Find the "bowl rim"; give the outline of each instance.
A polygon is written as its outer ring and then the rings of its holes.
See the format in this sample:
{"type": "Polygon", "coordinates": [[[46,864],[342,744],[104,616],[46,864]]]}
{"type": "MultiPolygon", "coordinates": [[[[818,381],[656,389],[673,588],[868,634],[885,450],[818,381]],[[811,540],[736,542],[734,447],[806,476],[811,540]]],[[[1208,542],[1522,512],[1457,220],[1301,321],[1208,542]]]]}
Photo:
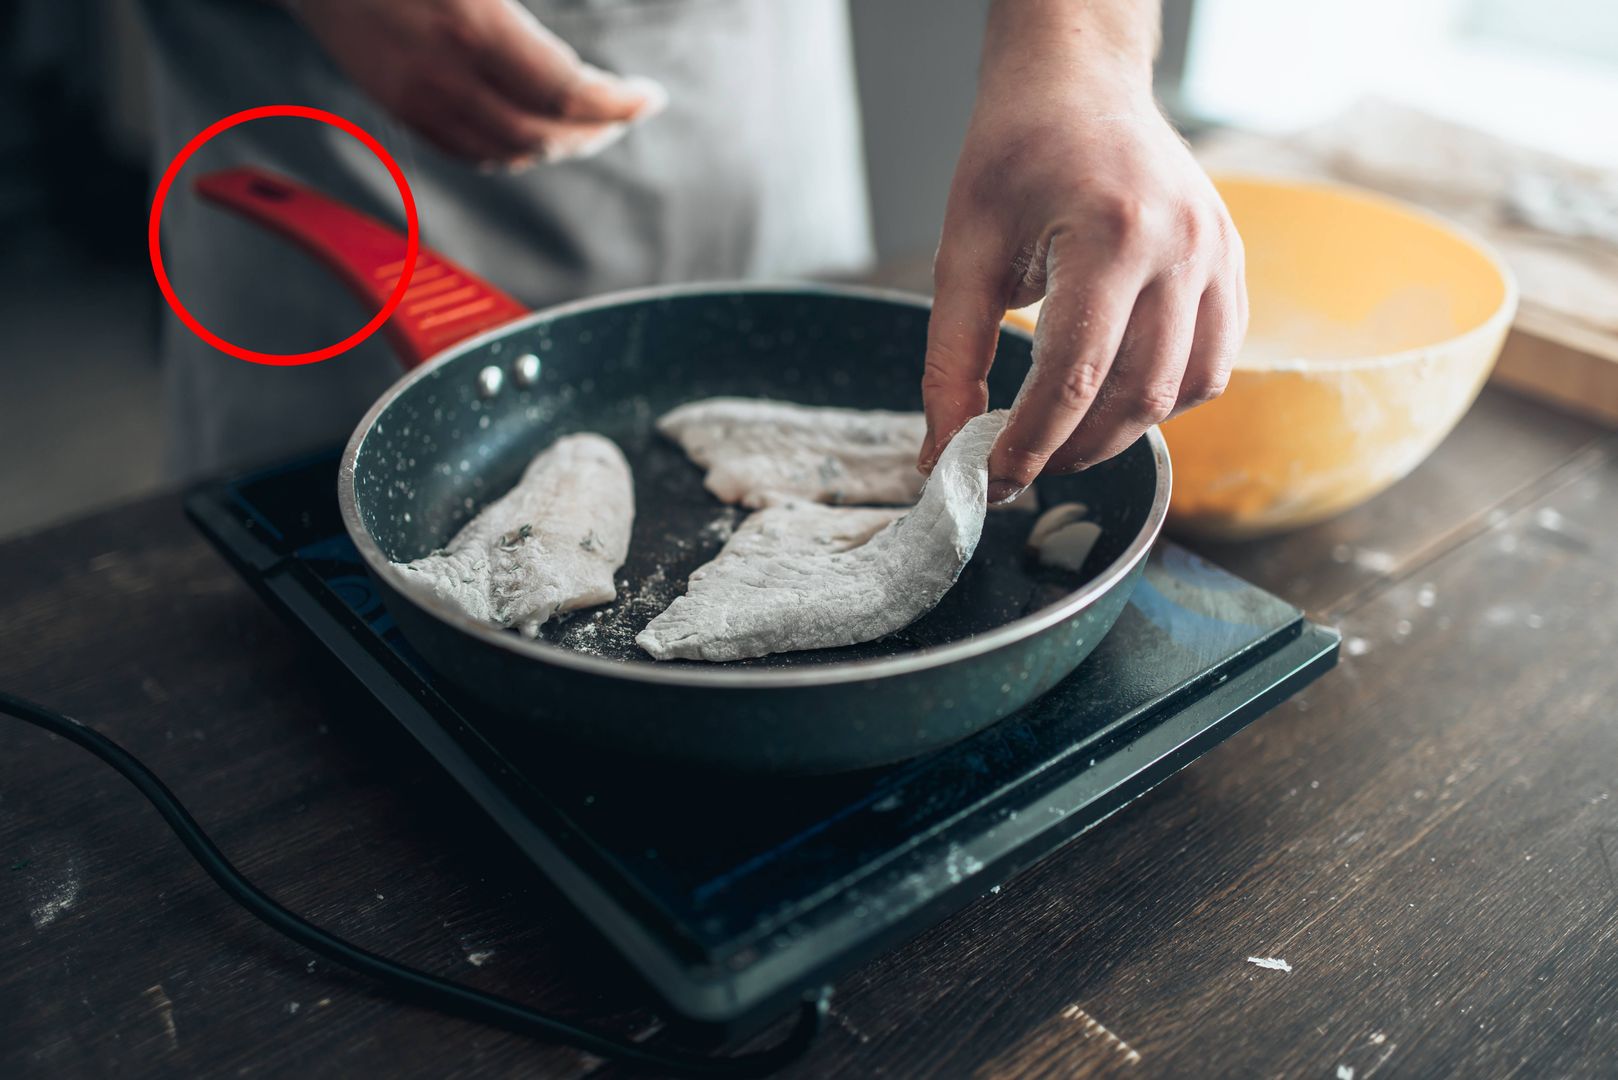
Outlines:
{"type": "Polygon", "coordinates": [[[1416,362],[1438,350],[1447,349],[1464,342],[1488,340],[1512,323],[1520,301],[1520,288],[1514,273],[1497,248],[1477,232],[1427,208],[1383,192],[1331,178],[1306,177],[1260,171],[1219,169],[1207,173],[1216,187],[1228,181],[1258,185],[1322,191],[1403,214],[1427,223],[1476,251],[1494,270],[1503,285],[1502,299],[1493,311],[1477,324],[1461,332],[1427,344],[1401,350],[1350,357],[1316,359],[1302,358],[1243,364],[1238,353],[1233,373],[1257,373],[1338,372],[1393,367],[1416,362]]]}

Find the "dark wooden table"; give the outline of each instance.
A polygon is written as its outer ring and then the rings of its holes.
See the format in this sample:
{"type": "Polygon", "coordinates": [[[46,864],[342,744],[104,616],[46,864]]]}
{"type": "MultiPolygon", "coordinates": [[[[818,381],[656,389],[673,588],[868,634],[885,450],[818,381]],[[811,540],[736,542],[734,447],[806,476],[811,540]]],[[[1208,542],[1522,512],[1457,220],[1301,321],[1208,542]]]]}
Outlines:
{"type": "MultiPolygon", "coordinates": [[[[831,1027],[795,1076],[1398,1076],[1618,1076],[1618,508],[1618,436],[1491,390],[1428,464],[1381,499],[1330,524],[1264,543],[1205,551],[1347,634],[1342,667],[1089,835],[841,985],[831,1027]],[[1291,972],[1259,968],[1248,957],[1284,958],[1291,972]]],[[[177,498],[161,496],[0,546],[0,685],[68,710],[121,740],[160,772],[243,868],[284,902],[336,931],[408,962],[630,1033],[658,1027],[647,992],[400,730],[266,610],[183,520],[177,498]]],[[[397,1006],[277,938],[223,898],[126,783],[76,748],[0,719],[0,1075],[620,1076],[586,1056],[397,1006]]]]}

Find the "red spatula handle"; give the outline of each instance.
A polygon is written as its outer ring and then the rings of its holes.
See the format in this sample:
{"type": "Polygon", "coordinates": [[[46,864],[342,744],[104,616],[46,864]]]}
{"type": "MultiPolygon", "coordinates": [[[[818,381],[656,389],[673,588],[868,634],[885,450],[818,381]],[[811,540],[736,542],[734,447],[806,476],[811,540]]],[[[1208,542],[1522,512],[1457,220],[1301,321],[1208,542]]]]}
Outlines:
{"type": "MultiPolygon", "coordinates": [[[[396,229],[301,184],[260,168],[246,166],[208,173],[194,183],[198,195],[234,211],[297,244],[333,272],[364,301],[380,308],[394,291],[403,270],[407,246],[406,237],[396,229]]],[[[407,370],[435,354],[475,334],[510,321],[529,312],[525,306],[458,265],[422,247],[403,299],[383,329],[407,370]]]]}

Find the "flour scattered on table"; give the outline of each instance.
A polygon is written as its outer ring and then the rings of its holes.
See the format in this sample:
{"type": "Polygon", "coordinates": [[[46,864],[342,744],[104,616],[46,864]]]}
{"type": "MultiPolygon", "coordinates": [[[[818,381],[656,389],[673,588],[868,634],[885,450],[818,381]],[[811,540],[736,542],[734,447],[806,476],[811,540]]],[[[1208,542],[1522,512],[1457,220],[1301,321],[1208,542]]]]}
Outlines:
{"type": "Polygon", "coordinates": [[[1337,1080],[1354,1080],[1355,1074],[1355,1068],[1345,1065],[1338,1065],[1336,1072],[1337,1080]]]}
{"type": "Polygon", "coordinates": [[[178,1049],[179,1043],[173,1003],[168,997],[162,984],[158,983],[142,992],[144,996],[151,1004],[153,1011],[157,1012],[170,1049],[178,1049]]]}
{"type": "Polygon", "coordinates": [[[75,867],[70,861],[61,878],[47,888],[37,899],[30,911],[30,918],[35,929],[42,929],[52,924],[63,914],[73,907],[79,896],[80,884],[75,867]]]}
{"type": "Polygon", "coordinates": [[[1261,968],[1269,970],[1276,970],[1290,973],[1293,969],[1289,962],[1284,959],[1267,957],[1259,957],[1251,956],[1247,958],[1247,962],[1261,968]]]}
{"type": "Polygon", "coordinates": [[[471,951],[466,954],[466,959],[474,966],[481,967],[496,955],[494,950],[471,951]]]}
{"type": "Polygon", "coordinates": [[[1391,573],[1399,564],[1396,557],[1387,552],[1371,549],[1361,549],[1354,554],[1354,562],[1360,568],[1372,573],[1381,574],[1391,573]]]}
{"type": "Polygon", "coordinates": [[[633,489],[629,466],[617,446],[602,436],[587,433],[564,436],[534,458],[515,487],[476,516],[443,549],[406,564],[394,564],[398,580],[407,590],[433,595],[475,618],[537,637],[540,627],[557,614],[610,602],[615,595],[613,576],[626,557],[634,514],[633,489]]]}

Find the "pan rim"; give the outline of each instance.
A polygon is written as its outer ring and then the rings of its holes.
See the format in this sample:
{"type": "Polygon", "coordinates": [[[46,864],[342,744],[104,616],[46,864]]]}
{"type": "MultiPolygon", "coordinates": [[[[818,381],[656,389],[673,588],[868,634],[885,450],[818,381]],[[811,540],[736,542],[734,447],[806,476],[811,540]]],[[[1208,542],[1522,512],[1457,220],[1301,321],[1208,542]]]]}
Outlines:
{"type": "MultiPolygon", "coordinates": [[[[541,322],[627,303],[705,294],[794,293],[878,300],[931,310],[932,298],[920,294],[873,286],[817,282],[756,282],[720,280],[620,290],[540,309],[449,347],[404,374],[371,405],[349,439],[342,456],[338,479],[338,501],[345,529],[372,574],[389,583],[389,590],[434,618],[489,645],[534,660],[594,676],[663,686],[734,690],[754,690],[858,683],[917,673],[994,652],[1075,617],[1124,579],[1147,555],[1164,526],[1172,487],[1172,469],[1166,441],[1155,425],[1144,434],[1155,466],[1155,487],[1147,518],[1124,552],[1099,574],[1057,603],[988,631],[946,644],[926,647],[897,656],[784,668],[738,668],[664,665],[652,660],[630,662],[586,655],[542,640],[531,640],[469,617],[442,601],[391,585],[392,565],[359,519],[355,487],[355,463],[364,442],[384,412],[408,388],[458,357],[541,322]]],[[[1032,335],[1019,327],[1004,325],[1001,331],[1032,342],[1032,335]]]]}

